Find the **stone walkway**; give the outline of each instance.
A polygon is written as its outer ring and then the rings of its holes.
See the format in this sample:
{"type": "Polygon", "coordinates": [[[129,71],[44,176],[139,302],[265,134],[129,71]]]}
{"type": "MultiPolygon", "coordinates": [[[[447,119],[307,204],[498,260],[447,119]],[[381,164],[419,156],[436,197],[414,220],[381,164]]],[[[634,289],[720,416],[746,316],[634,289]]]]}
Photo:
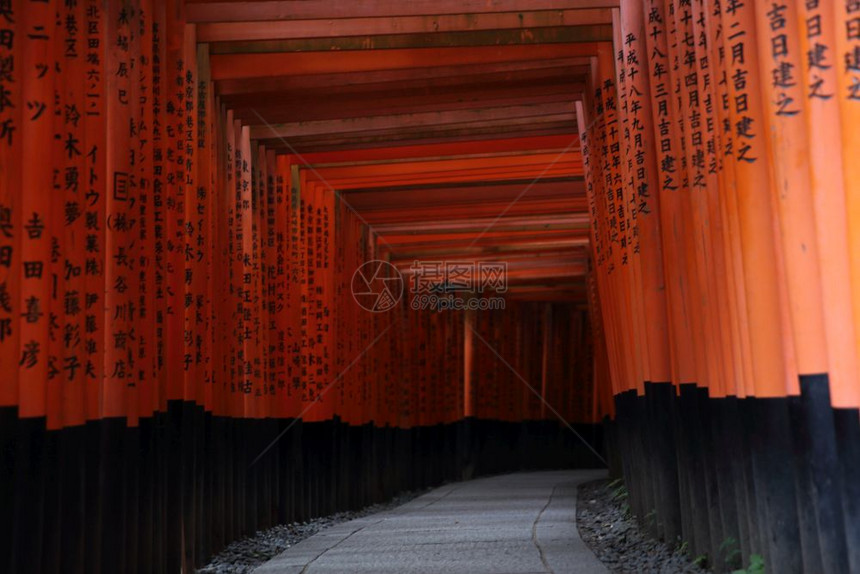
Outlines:
{"type": "Polygon", "coordinates": [[[259,574],[595,574],[608,572],[580,538],[575,521],[577,484],[606,476],[604,471],[550,471],[511,474],[484,478],[443,486],[392,510],[343,523],[308,538],[255,570],[259,574]]]}

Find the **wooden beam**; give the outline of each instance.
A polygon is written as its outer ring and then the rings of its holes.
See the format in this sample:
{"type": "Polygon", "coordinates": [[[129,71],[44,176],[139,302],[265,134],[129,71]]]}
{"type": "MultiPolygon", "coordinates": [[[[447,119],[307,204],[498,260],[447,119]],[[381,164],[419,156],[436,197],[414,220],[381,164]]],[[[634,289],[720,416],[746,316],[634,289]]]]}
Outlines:
{"type": "Polygon", "coordinates": [[[611,25],[611,9],[596,9],[527,11],[474,14],[461,13],[429,16],[374,17],[366,18],[299,20],[241,21],[210,23],[202,23],[197,26],[197,38],[200,43],[313,38],[418,34],[512,29],[525,30],[533,28],[569,26],[611,25]]]}
{"type": "Polygon", "coordinates": [[[484,97],[491,95],[490,90],[547,86],[575,83],[582,84],[588,80],[588,66],[555,66],[512,71],[488,72],[474,69],[469,73],[428,78],[418,75],[407,78],[400,78],[393,81],[368,82],[317,87],[296,88],[284,85],[274,90],[262,89],[252,92],[223,95],[221,100],[230,108],[259,105],[266,102],[302,99],[306,101],[333,100],[367,97],[375,98],[381,95],[388,98],[439,95],[462,93],[468,96],[470,91],[484,91],[484,97]]]}
{"type": "Polygon", "coordinates": [[[288,123],[318,120],[329,120],[395,114],[410,114],[437,111],[449,111],[479,108],[545,104],[573,101],[572,95],[583,92],[584,84],[572,82],[552,85],[538,84],[518,85],[504,85],[497,88],[489,87],[485,90],[470,86],[428,95],[403,95],[384,92],[355,96],[336,92],[327,94],[307,94],[306,98],[293,98],[270,95],[259,99],[257,103],[246,103],[241,106],[231,105],[236,117],[245,123],[256,124],[261,116],[271,123],[288,123]]]}
{"type": "Polygon", "coordinates": [[[252,139],[271,139],[338,134],[350,134],[379,131],[407,127],[412,129],[424,127],[461,126],[480,124],[489,125],[493,122],[513,125],[519,120],[530,121],[543,117],[548,121],[563,121],[569,119],[573,125],[575,116],[573,101],[544,105],[528,105],[444,112],[430,112],[332,120],[326,120],[279,124],[259,125],[264,123],[265,117],[250,129],[252,139]]]}
{"type": "Polygon", "coordinates": [[[545,86],[553,86],[572,83],[581,84],[588,80],[588,66],[560,66],[488,73],[475,70],[470,73],[427,78],[420,75],[388,81],[356,83],[297,88],[283,85],[273,90],[264,89],[261,85],[257,91],[224,95],[221,100],[230,108],[258,105],[262,103],[303,98],[305,102],[320,99],[330,100],[382,96],[390,98],[397,96],[408,97],[452,94],[484,91],[484,97],[491,95],[491,90],[545,86]]]}
{"type": "Polygon", "coordinates": [[[511,292],[519,293],[540,292],[553,292],[558,290],[565,291],[574,291],[584,293],[586,286],[586,282],[572,282],[574,283],[551,285],[553,286],[536,284],[518,286],[515,288],[511,289],[511,292]]]}
{"type": "MultiPolygon", "coordinates": [[[[508,184],[514,188],[530,184],[533,180],[512,178],[511,179],[492,182],[453,182],[445,184],[420,184],[405,186],[374,186],[348,193],[352,198],[357,194],[380,192],[392,192],[411,191],[432,193],[460,190],[464,193],[468,193],[471,189],[486,186],[495,190],[508,184]]],[[[563,176],[556,178],[542,178],[542,182],[550,184],[558,183],[576,182],[580,185],[583,181],[583,176],[563,176]]],[[[576,196],[582,195],[578,190],[576,196]]],[[[577,186],[577,190],[582,189],[577,186]]]]}
{"type": "MultiPolygon", "coordinates": [[[[565,148],[557,146],[545,149],[539,148],[523,150],[497,151],[482,153],[483,148],[470,148],[474,153],[435,155],[429,155],[421,157],[381,159],[358,161],[334,161],[326,163],[315,163],[314,168],[393,164],[404,163],[410,163],[428,161],[462,160],[486,158],[517,157],[539,154],[564,153],[568,151],[578,151],[580,147],[572,145],[565,148]]],[[[297,162],[304,166],[311,165],[308,163],[297,162]]]]}
{"type": "MultiPolygon", "coordinates": [[[[364,150],[342,151],[306,154],[294,160],[303,165],[319,165],[349,162],[387,161],[398,159],[410,159],[428,157],[449,157],[475,154],[476,145],[468,143],[458,143],[402,146],[364,150]]],[[[482,141],[478,147],[482,153],[520,152],[534,150],[563,149],[569,147],[578,147],[578,136],[554,135],[556,136],[516,137],[482,141]]]]}
{"type": "Polygon", "coordinates": [[[437,206],[443,205],[455,209],[458,204],[473,204],[483,201],[512,201],[525,194],[530,200],[552,198],[561,198],[571,200],[585,198],[585,187],[583,181],[539,181],[534,183],[526,181],[521,183],[472,186],[458,185],[445,188],[409,189],[393,191],[381,190],[350,192],[346,193],[347,200],[355,209],[376,211],[384,210],[387,205],[397,209],[437,206]],[[528,187],[528,193],[523,193],[528,187]]]}
{"type": "Polygon", "coordinates": [[[218,80],[268,77],[310,74],[322,74],[415,68],[449,67],[455,65],[487,64],[525,60],[569,58],[596,55],[599,42],[540,45],[478,46],[465,50],[454,48],[440,48],[373,50],[329,52],[239,54],[213,54],[210,58],[212,78],[218,80]]]}
{"type": "Polygon", "coordinates": [[[353,179],[329,181],[325,182],[334,189],[343,190],[377,185],[381,182],[402,185],[416,184],[432,182],[437,183],[457,181],[461,182],[474,181],[508,180],[512,178],[532,178],[536,180],[543,177],[552,178],[573,175],[582,175],[583,171],[582,161],[569,161],[547,166],[523,166],[509,169],[489,168],[457,171],[436,175],[390,176],[377,178],[373,176],[353,179]]]}
{"type": "Polygon", "coordinates": [[[472,231],[476,230],[481,232],[491,229],[498,231],[558,230],[581,229],[588,226],[588,214],[556,214],[541,216],[529,216],[493,218],[476,218],[466,221],[433,221],[420,224],[404,224],[396,223],[374,226],[374,231],[380,234],[399,233],[406,235],[419,235],[431,233],[447,233],[453,231],[472,231]]]}
{"type": "Polygon", "coordinates": [[[405,128],[400,130],[379,134],[352,134],[345,136],[336,134],[332,136],[301,138],[292,138],[288,141],[280,139],[266,139],[266,147],[281,153],[321,153],[337,151],[366,150],[373,148],[389,148],[393,145],[414,146],[441,144],[447,145],[468,143],[474,145],[484,140],[497,140],[501,138],[513,136],[524,138],[550,136],[576,137],[576,127],[568,120],[553,122],[538,122],[527,127],[499,125],[495,126],[460,128],[447,128],[439,130],[421,129],[410,130],[405,128]]]}
{"type": "Polygon", "coordinates": [[[418,160],[406,162],[399,162],[317,168],[307,175],[309,181],[317,180],[332,181],[346,181],[368,177],[379,178],[381,182],[386,176],[410,176],[443,175],[449,172],[460,172],[485,168],[507,168],[513,170],[525,166],[535,166],[539,168],[559,163],[572,162],[581,162],[582,158],[578,149],[572,148],[558,152],[535,153],[511,156],[490,156],[433,160],[418,160]]]}
{"type": "Polygon", "coordinates": [[[401,244],[389,245],[383,237],[379,242],[379,254],[389,259],[391,263],[396,265],[415,259],[433,259],[441,255],[450,260],[461,260],[485,261],[504,257],[511,260],[518,259],[524,262],[543,260],[548,261],[562,257],[569,260],[587,261],[589,245],[587,237],[558,237],[552,236],[541,242],[521,242],[515,237],[502,237],[478,242],[471,246],[468,240],[456,242],[452,240],[442,241],[415,242],[407,245],[401,244]]]}
{"type": "MultiPolygon", "coordinates": [[[[497,217],[503,213],[507,216],[553,214],[563,212],[581,212],[587,209],[586,201],[580,199],[540,199],[524,201],[484,201],[471,204],[465,203],[454,206],[425,206],[411,208],[403,212],[393,212],[388,210],[374,211],[363,209],[359,211],[364,221],[372,226],[394,222],[416,222],[436,220],[446,218],[450,220],[459,219],[469,219],[475,217],[497,217]]],[[[349,199],[344,200],[349,205],[349,199]]]]}
{"type": "Polygon", "coordinates": [[[558,236],[548,236],[542,241],[520,240],[523,238],[511,236],[502,236],[494,238],[482,238],[472,244],[470,240],[434,240],[430,237],[426,242],[418,241],[408,244],[389,244],[387,238],[381,237],[378,248],[381,256],[385,257],[393,264],[398,265],[418,259],[433,260],[441,256],[450,261],[484,261],[496,259],[519,260],[525,262],[542,260],[547,261],[560,258],[585,262],[588,258],[589,241],[588,237],[558,236]]]}
{"type": "MultiPolygon", "coordinates": [[[[430,16],[444,14],[478,14],[515,12],[524,8],[521,0],[411,0],[376,0],[372,2],[344,2],[327,0],[279,1],[227,1],[215,2],[196,0],[186,0],[186,16],[189,22],[221,22],[295,20],[318,20],[348,18],[386,18],[410,16],[430,16]]],[[[531,11],[606,8],[619,7],[619,0],[529,0],[528,7],[531,11]]]]}
{"type": "Polygon", "coordinates": [[[611,24],[503,30],[483,30],[471,32],[456,32],[375,36],[350,36],[318,38],[223,42],[210,43],[211,54],[220,54],[302,53],[306,52],[409,49],[511,45],[537,45],[546,44],[608,42],[613,37],[611,24]]]}
{"type": "MultiPolygon", "coordinates": [[[[480,227],[448,230],[443,228],[435,228],[428,232],[411,234],[402,232],[381,233],[377,232],[377,224],[372,227],[375,236],[384,237],[386,248],[401,251],[405,248],[445,247],[460,249],[468,249],[476,246],[493,248],[517,245],[530,245],[536,249],[552,245],[569,248],[580,247],[589,241],[588,222],[576,222],[569,224],[566,228],[554,229],[534,229],[530,226],[523,224],[516,227],[504,227],[503,222],[507,217],[498,217],[498,212],[480,227]]],[[[433,225],[432,220],[415,225],[433,225]]],[[[469,220],[462,220],[464,225],[469,225],[469,220]]],[[[572,211],[569,215],[576,216],[572,211]]],[[[530,215],[523,219],[535,216],[530,215]]],[[[581,214],[584,219],[586,214],[581,214]]]]}
{"type": "Polygon", "coordinates": [[[341,90],[349,86],[362,86],[367,84],[411,86],[432,88],[437,85],[452,85],[473,78],[477,81],[510,78],[532,71],[543,71],[550,74],[554,69],[559,74],[566,74],[565,69],[573,68],[571,75],[587,74],[590,67],[588,57],[563,58],[445,66],[354,72],[339,72],[330,74],[290,75],[275,77],[246,78],[238,80],[227,79],[216,82],[216,90],[224,102],[228,96],[243,94],[297,92],[313,90],[341,90]]]}

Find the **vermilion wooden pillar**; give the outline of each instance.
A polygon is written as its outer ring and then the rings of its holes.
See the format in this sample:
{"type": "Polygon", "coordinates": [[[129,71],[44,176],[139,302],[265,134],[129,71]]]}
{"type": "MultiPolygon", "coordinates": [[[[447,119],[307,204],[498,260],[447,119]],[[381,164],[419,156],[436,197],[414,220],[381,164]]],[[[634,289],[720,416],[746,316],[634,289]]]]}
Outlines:
{"type": "Polygon", "coordinates": [[[724,237],[726,225],[720,205],[720,181],[719,171],[722,154],[718,152],[718,117],[716,108],[719,104],[716,91],[720,76],[718,64],[712,52],[706,24],[706,8],[702,2],[692,6],[692,35],[699,39],[693,52],[699,63],[696,88],[700,105],[698,123],[691,121],[694,137],[702,142],[696,158],[703,166],[706,193],[700,209],[707,216],[709,234],[706,238],[711,265],[707,271],[715,280],[709,278],[708,283],[711,289],[713,328],[717,335],[719,351],[716,355],[719,369],[719,379],[709,389],[709,397],[733,396],[737,385],[734,365],[740,364],[740,356],[735,356],[734,337],[731,318],[734,312],[730,300],[730,275],[724,237]]]}
{"type": "Polygon", "coordinates": [[[647,341],[647,380],[651,382],[670,382],[671,378],[666,298],[666,282],[664,278],[663,251],[660,218],[661,207],[657,169],[657,158],[652,116],[651,90],[649,83],[643,7],[642,2],[633,2],[621,7],[618,28],[622,44],[615,49],[620,50],[626,81],[626,119],[623,130],[627,144],[626,151],[628,174],[625,182],[636,224],[636,235],[633,250],[637,249],[643,294],[643,331],[647,341]]]}
{"type": "Polygon", "coordinates": [[[613,246],[608,212],[607,189],[612,183],[612,174],[607,168],[607,160],[605,156],[608,152],[607,131],[602,129],[605,125],[603,114],[605,105],[603,91],[603,84],[596,59],[592,59],[589,92],[594,97],[589,99],[590,110],[579,123],[587,129],[588,145],[583,148],[596,150],[589,155],[589,165],[591,176],[587,189],[589,194],[589,202],[592,213],[592,238],[596,262],[598,287],[607,294],[601,308],[607,329],[607,343],[611,357],[612,377],[615,393],[628,389],[629,360],[622,355],[620,347],[623,311],[621,305],[610,305],[608,301],[613,297],[616,290],[615,282],[610,279],[609,269],[614,266],[613,246]]]}
{"type": "Polygon", "coordinates": [[[614,123],[609,126],[610,132],[617,141],[610,146],[614,181],[613,190],[615,197],[621,259],[620,272],[630,304],[630,317],[633,333],[631,348],[635,348],[633,355],[635,361],[636,377],[635,383],[638,394],[644,392],[644,381],[650,381],[650,357],[649,342],[645,333],[646,315],[641,266],[641,244],[638,226],[638,199],[631,153],[633,142],[631,130],[631,102],[638,98],[632,87],[632,80],[627,77],[628,70],[624,54],[624,43],[629,41],[629,37],[622,39],[622,28],[620,10],[613,10],[613,32],[615,95],[614,123]]]}
{"type": "MultiPolygon", "coordinates": [[[[45,192],[53,187],[53,173],[37,163],[23,162],[19,211],[12,214],[12,232],[19,235],[20,266],[14,271],[20,274],[19,315],[16,319],[19,336],[17,354],[19,370],[19,417],[44,417],[46,413],[46,385],[48,369],[48,331],[49,327],[51,242],[50,233],[36,232],[34,224],[39,221],[44,225],[49,220],[50,196],[45,192]],[[42,190],[42,193],[24,193],[23,190],[42,190]]],[[[52,72],[54,35],[51,24],[54,17],[54,7],[51,2],[22,9],[20,15],[22,30],[37,29],[45,33],[21,35],[21,101],[31,103],[22,112],[20,130],[22,157],[38,157],[43,151],[43,146],[53,137],[53,126],[51,113],[55,76],[52,72]]]]}
{"type": "Polygon", "coordinates": [[[695,52],[690,9],[676,0],[664,2],[667,38],[668,77],[678,97],[671,99],[670,105],[675,104],[670,129],[674,130],[674,138],[678,143],[676,159],[678,166],[678,193],[683,252],[682,269],[684,274],[688,309],[696,368],[694,382],[703,387],[716,384],[720,377],[718,356],[719,350],[719,333],[714,324],[716,314],[707,275],[710,252],[710,230],[704,198],[706,185],[703,162],[698,162],[698,154],[704,150],[704,142],[694,139],[690,116],[695,115],[701,119],[701,110],[696,81],[695,52]],[[707,229],[707,233],[700,233],[699,229],[707,229]],[[705,350],[715,348],[714,354],[705,350]]]}
{"type": "Polygon", "coordinates": [[[134,213],[138,220],[134,276],[138,284],[138,296],[135,302],[138,309],[138,350],[135,376],[138,394],[138,417],[151,417],[158,408],[156,323],[155,256],[155,219],[154,184],[156,175],[154,171],[156,147],[155,143],[154,108],[156,104],[153,59],[154,50],[153,23],[154,14],[152,0],[142,0],[137,29],[140,40],[138,59],[138,76],[135,115],[138,140],[136,164],[137,195],[134,213]]]}
{"type": "Polygon", "coordinates": [[[797,6],[787,5],[767,11],[756,11],[757,48],[761,71],[768,71],[772,81],[762,83],[762,100],[764,104],[767,124],[767,159],[771,169],[779,233],[785,265],[785,274],[797,367],[801,375],[820,374],[828,371],[827,355],[821,291],[820,271],[807,146],[803,145],[806,133],[803,102],[806,95],[798,76],[802,60],[797,6]]]}
{"type": "MultiPolygon", "coordinates": [[[[85,43],[81,32],[73,34],[66,30],[62,43],[62,52],[55,45],[55,52],[64,72],[62,80],[64,106],[69,106],[77,112],[70,115],[63,114],[58,131],[78,141],[80,154],[70,153],[62,146],[58,146],[62,175],[57,183],[64,200],[62,210],[53,212],[61,230],[58,239],[64,247],[66,255],[61,264],[60,277],[65,286],[62,298],[55,298],[54,312],[63,319],[58,321],[62,327],[57,340],[61,342],[59,355],[55,358],[55,368],[59,369],[58,379],[63,382],[61,398],[63,426],[77,426],[85,423],[86,339],[85,303],[86,294],[86,221],[83,215],[86,166],[84,134],[85,136],[85,43]],[[67,213],[66,206],[73,206],[74,213],[67,213]]],[[[73,7],[65,6],[65,16],[84,21],[84,5],[80,4],[73,7]]]]}
{"type": "Polygon", "coordinates": [[[649,87],[651,91],[655,153],[659,171],[658,176],[659,212],[664,259],[667,305],[670,321],[670,338],[672,342],[672,381],[676,384],[695,381],[696,355],[693,350],[694,342],[688,302],[689,296],[683,263],[684,243],[681,236],[684,226],[679,189],[683,178],[680,165],[681,143],[672,126],[674,110],[671,94],[674,86],[670,80],[669,71],[670,64],[666,28],[666,14],[662,0],[647,0],[642,7],[648,12],[647,32],[644,37],[648,60],[649,87]]]}
{"type": "Polygon", "coordinates": [[[463,394],[464,398],[463,409],[463,417],[471,417],[475,416],[475,400],[473,388],[474,364],[476,342],[473,330],[475,329],[475,314],[467,312],[465,315],[464,326],[464,333],[463,394]]]}
{"type": "MultiPolygon", "coordinates": [[[[586,186],[591,216],[590,235],[594,255],[590,261],[590,271],[587,276],[590,312],[595,325],[601,326],[608,322],[606,330],[595,330],[595,336],[602,336],[605,345],[614,347],[614,343],[611,339],[611,314],[600,305],[598,292],[598,281],[605,285],[603,276],[602,261],[597,263],[596,258],[601,257],[605,247],[603,243],[603,232],[604,222],[601,217],[602,211],[599,207],[602,203],[599,198],[599,170],[596,164],[600,161],[597,157],[592,137],[593,131],[592,126],[597,120],[591,120],[591,125],[581,103],[577,103],[577,121],[580,128],[580,139],[585,159],[586,186]],[[589,151],[595,150],[594,155],[589,151]]],[[[607,372],[603,380],[609,397],[619,391],[621,375],[610,371],[610,364],[607,360],[606,366],[607,372]]]]}
{"type": "Polygon", "coordinates": [[[714,159],[718,180],[718,210],[722,223],[722,245],[716,240],[716,248],[723,250],[725,263],[729,324],[732,348],[731,352],[732,362],[727,371],[727,394],[742,397],[752,390],[752,367],[749,343],[749,332],[744,284],[739,227],[737,212],[737,190],[735,177],[734,130],[729,114],[730,102],[728,89],[729,77],[726,67],[727,62],[726,53],[722,43],[724,32],[719,7],[710,3],[703,8],[713,15],[704,21],[709,50],[708,57],[715,69],[711,80],[714,92],[712,105],[714,110],[713,124],[716,132],[714,140],[715,155],[714,159]]]}
{"type": "Polygon", "coordinates": [[[184,398],[185,377],[183,365],[184,351],[184,258],[181,239],[184,234],[184,209],[186,194],[184,175],[184,143],[180,138],[184,129],[183,120],[185,116],[184,101],[184,25],[180,18],[180,2],[168,1],[166,5],[165,41],[166,45],[165,74],[165,100],[163,120],[166,138],[164,147],[165,213],[165,323],[164,339],[165,349],[166,401],[178,401],[184,398]]]}
{"type": "Polygon", "coordinates": [[[243,231],[241,175],[242,159],[236,127],[232,112],[228,110],[225,120],[225,129],[227,148],[226,160],[227,164],[226,169],[227,173],[225,195],[228,207],[228,234],[227,238],[229,242],[228,257],[230,273],[229,306],[230,313],[228,350],[230,349],[228,411],[232,417],[242,417],[244,413],[244,397],[242,386],[244,379],[244,370],[243,265],[242,235],[243,231]]]}
{"type": "Polygon", "coordinates": [[[167,160],[170,132],[165,115],[169,97],[165,87],[170,83],[167,56],[167,12],[165,3],[153,2],[151,19],[152,23],[152,180],[153,256],[154,323],[155,333],[153,348],[155,364],[155,376],[156,404],[160,412],[166,411],[168,378],[167,360],[168,292],[167,274],[168,264],[168,215],[167,206],[169,190],[169,169],[167,160]]]}
{"type": "Polygon", "coordinates": [[[237,217],[240,226],[239,249],[237,254],[239,257],[241,316],[239,323],[239,337],[241,341],[241,359],[239,364],[243,411],[244,416],[252,418],[257,417],[258,401],[255,394],[259,387],[258,373],[254,368],[258,350],[254,343],[254,296],[253,288],[254,282],[254,223],[252,185],[251,180],[252,160],[249,128],[234,119],[237,143],[236,168],[236,187],[237,217]]]}
{"type": "MultiPolygon", "coordinates": [[[[822,25],[827,26],[830,10],[836,13],[832,35],[825,36],[823,41],[834,49],[835,85],[833,89],[833,102],[839,105],[841,148],[846,215],[848,222],[847,234],[850,266],[850,274],[856,350],[855,355],[860,354],[860,339],[856,336],[860,325],[860,266],[858,256],[860,252],[860,178],[860,167],[854,159],[854,151],[860,143],[860,134],[847,126],[855,126],[860,116],[860,62],[857,57],[860,46],[860,35],[857,10],[850,2],[822,2],[822,25]]],[[[854,408],[858,407],[858,386],[847,381],[834,387],[834,403],[854,408]]],[[[828,141],[832,141],[832,132],[828,132],[828,141]]]]}
{"type": "Polygon", "coordinates": [[[201,369],[204,388],[202,398],[207,412],[212,412],[215,402],[216,366],[220,356],[216,342],[218,338],[216,302],[216,294],[219,277],[217,231],[222,221],[218,216],[218,173],[220,165],[218,149],[223,140],[219,139],[216,127],[218,112],[214,85],[211,81],[209,66],[209,54],[207,46],[199,46],[197,55],[198,73],[198,151],[200,155],[198,163],[199,233],[197,244],[200,270],[204,280],[196,307],[201,316],[194,319],[201,324],[202,341],[196,341],[203,365],[201,369]]]}
{"type": "Polygon", "coordinates": [[[837,406],[853,407],[860,404],[859,396],[857,353],[852,343],[855,339],[855,326],[844,309],[852,308],[848,243],[844,240],[848,235],[849,220],[846,216],[846,187],[843,180],[843,159],[841,154],[831,152],[828,143],[833,141],[833,131],[844,132],[839,128],[838,65],[839,58],[836,48],[837,25],[832,1],[824,1],[814,5],[810,4],[798,9],[796,16],[800,26],[798,33],[800,54],[812,53],[814,57],[806,62],[799,77],[803,79],[808,89],[804,102],[812,198],[819,251],[824,329],[826,333],[828,370],[833,404],[837,406]]]}
{"type": "MultiPolygon", "coordinates": [[[[0,383],[0,407],[16,407],[19,401],[18,370],[20,332],[18,322],[20,315],[20,277],[17,271],[20,267],[21,213],[23,208],[21,200],[22,165],[21,161],[22,143],[23,109],[19,106],[14,108],[5,108],[0,115],[4,137],[0,138],[0,169],[4,175],[4,185],[0,186],[0,206],[2,210],[2,227],[0,231],[0,285],[2,300],[0,307],[0,368],[9,375],[0,383]]],[[[10,58],[14,67],[10,75],[11,81],[4,82],[10,99],[22,101],[23,67],[23,52],[25,48],[20,31],[23,27],[23,19],[19,19],[7,28],[13,35],[13,42],[0,48],[2,58],[10,58]]],[[[11,6],[19,14],[22,2],[18,1],[11,6]]]]}
{"type": "Polygon", "coordinates": [[[724,47],[727,54],[733,54],[726,67],[730,77],[745,78],[745,82],[729,81],[730,117],[735,129],[734,151],[736,160],[735,173],[739,202],[738,206],[747,308],[749,320],[753,373],[756,397],[784,397],[787,381],[784,344],[779,296],[779,276],[776,261],[777,256],[773,234],[774,222],[770,194],[762,192],[770,186],[765,160],[766,154],[763,138],[764,123],[759,92],[760,73],[754,46],[755,28],[753,10],[749,6],[729,13],[723,12],[724,47]],[[737,56],[740,50],[744,53],[743,60],[737,56]]]}

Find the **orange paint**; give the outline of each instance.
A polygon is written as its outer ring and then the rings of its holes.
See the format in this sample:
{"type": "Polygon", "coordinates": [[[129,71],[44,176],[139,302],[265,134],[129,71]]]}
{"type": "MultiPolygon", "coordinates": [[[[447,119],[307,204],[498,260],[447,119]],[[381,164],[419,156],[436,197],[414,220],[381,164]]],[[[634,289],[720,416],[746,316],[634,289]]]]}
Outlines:
{"type": "Polygon", "coordinates": [[[828,367],[818,249],[810,176],[809,147],[804,144],[806,137],[806,123],[803,103],[807,93],[794,70],[800,70],[805,53],[801,53],[798,7],[786,4],[784,10],[756,11],[756,18],[760,69],[769,71],[773,81],[763,83],[763,103],[767,112],[768,158],[772,171],[772,190],[775,195],[785,269],[787,291],[797,365],[800,375],[826,373],[828,367]]]}
{"type": "Polygon", "coordinates": [[[627,82],[627,135],[628,147],[627,152],[629,171],[627,181],[632,182],[631,194],[637,222],[641,282],[644,293],[643,305],[644,329],[648,345],[647,380],[654,382],[667,382],[671,380],[668,324],[663,261],[663,254],[660,219],[660,201],[655,140],[653,130],[651,92],[649,84],[642,1],[634,1],[621,5],[619,28],[622,41],[622,54],[627,82]]]}
{"type": "Polygon", "coordinates": [[[748,79],[744,87],[729,81],[730,117],[733,125],[737,126],[733,149],[735,156],[735,179],[737,183],[738,205],[747,313],[749,323],[755,397],[780,397],[786,395],[787,368],[779,296],[779,275],[776,261],[777,255],[773,233],[773,212],[769,190],[770,182],[768,169],[765,164],[766,152],[764,137],[765,124],[760,93],[760,73],[755,47],[756,30],[752,5],[745,5],[731,14],[723,13],[724,48],[727,54],[732,54],[727,65],[729,77],[738,74],[748,79]],[[743,59],[737,56],[743,49],[743,59]]]}
{"type": "MultiPolygon", "coordinates": [[[[19,210],[13,215],[15,233],[19,235],[20,273],[19,315],[16,319],[19,336],[19,346],[17,350],[19,374],[19,417],[45,417],[48,368],[49,334],[51,237],[47,224],[50,219],[50,194],[53,184],[53,173],[36,162],[23,161],[19,210]],[[44,232],[39,230],[39,225],[45,226],[44,232]]],[[[54,75],[46,63],[54,61],[53,36],[37,34],[32,38],[22,34],[20,38],[22,76],[21,91],[22,100],[34,104],[22,112],[20,131],[22,158],[35,158],[47,152],[45,143],[53,139],[53,123],[50,111],[54,93],[54,75]]],[[[22,31],[35,28],[51,30],[54,13],[52,4],[39,4],[20,11],[22,31]]]]}
{"type": "MultiPolygon", "coordinates": [[[[834,1],[823,6],[831,5],[835,13],[833,40],[836,81],[833,98],[839,107],[839,120],[837,125],[845,127],[840,130],[843,180],[847,221],[847,234],[854,333],[855,355],[860,354],[860,339],[856,336],[860,329],[860,166],[856,160],[856,150],[860,149],[860,136],[855,129],[848,129],[857,125],[860,120],[860,64],[857,60],[857,51],[860,47],[859,25],[856,12],[848,13],[848,3],[834,1]]],[[[849,387],[849,378],[847,383],[832,386],[834,404],[855,408],[860,400],[860,389],[855,383],[849,387]]],[[[828,141],[832,141],[832,135],[828,132],[828,141]]]]}

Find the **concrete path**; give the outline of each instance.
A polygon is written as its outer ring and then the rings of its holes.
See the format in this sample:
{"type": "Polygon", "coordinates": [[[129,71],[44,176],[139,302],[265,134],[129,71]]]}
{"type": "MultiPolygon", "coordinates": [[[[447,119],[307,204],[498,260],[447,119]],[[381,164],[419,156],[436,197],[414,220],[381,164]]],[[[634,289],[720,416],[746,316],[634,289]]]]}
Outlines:
{"type": "Polygon", "coordinates": [[[575,521],[576,488],[579,483],[605,476],[605,471],[551,471],[504,475],[451,484],[438,488],[395,509],[337,525],[305,540],[255,570],[256,574],[579,574],[608,572],[579,537],[575,521]]]}

